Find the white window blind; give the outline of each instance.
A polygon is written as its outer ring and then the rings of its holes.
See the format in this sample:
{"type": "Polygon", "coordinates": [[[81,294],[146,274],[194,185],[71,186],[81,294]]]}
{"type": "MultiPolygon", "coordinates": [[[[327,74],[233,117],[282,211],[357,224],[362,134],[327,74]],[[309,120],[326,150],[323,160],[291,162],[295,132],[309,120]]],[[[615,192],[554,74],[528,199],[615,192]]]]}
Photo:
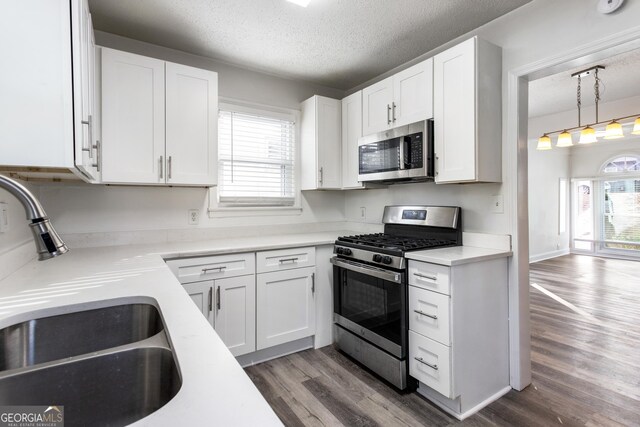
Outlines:
{"type": "Polygon", "coordinates": [[[295,202],[295,122],[291,120],[221,108],[219,114],[218,160],[219,164],[218,201],[221,206],[292,206],[295,202]]]}

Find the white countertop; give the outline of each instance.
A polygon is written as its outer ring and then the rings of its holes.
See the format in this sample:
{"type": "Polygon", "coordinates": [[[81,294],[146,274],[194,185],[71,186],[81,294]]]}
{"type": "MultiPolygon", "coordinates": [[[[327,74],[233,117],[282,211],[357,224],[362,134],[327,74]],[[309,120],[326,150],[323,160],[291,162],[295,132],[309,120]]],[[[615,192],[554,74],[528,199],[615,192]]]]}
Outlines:
{"type": "Polygon", "coordinates": [[[30,319],[130,302],[153,302],[161,311],[182,377],[182,387],[176,396],[164,407],[133,425],[140,426],[210,425],[259,426],[281,425],[279,419],[207,321],[196,308],[188,295],[162,259],[293,247],[332,244],[339,235],[354,234],[348,230],[308,234],[299,234],[165,244],[120,246],[70,250],[69,254],[43,262],[30,262],[0,282],[0,329],[30,319]]]}
{"type": "Polygon", "coordinates": [[[447,266],[452,266],[512,256],[512,252],[502,249],[496,249],[468,246],[458,246],[453,247],[406,252],[405,256],[407,259],[420,261],[447,266]]]}

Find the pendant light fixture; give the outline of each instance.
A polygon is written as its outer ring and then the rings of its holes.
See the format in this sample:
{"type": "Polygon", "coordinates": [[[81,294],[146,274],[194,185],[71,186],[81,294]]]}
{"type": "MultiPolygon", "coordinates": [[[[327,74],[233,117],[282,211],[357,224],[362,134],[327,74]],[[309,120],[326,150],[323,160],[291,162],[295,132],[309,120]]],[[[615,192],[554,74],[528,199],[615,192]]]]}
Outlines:
{"type": "Polygon", "coordinates": [[[608,140],[621,138],[624,137],[623,126],[629,124],[629,119],[635,118],[631,134],[636,135],[640,135],[640,118],[637,114],[600,122],[599,117],[600,88],[601,82],[598,73],[606,67],[597,65],[590,68],[572,74],[571,77],[577,77],[578,82],[577,91],[578,126],[545,133],[538,139],[537,150],[548,150],[552,148],[551,143],[551,135],[558,134],[556,147],[569,147],[574,145],[571,133],[580,130],[579,144],[588,144],[597,142],[596,126],[606,125],[604,139],[608,140]],[[581,96],[582,78],[593,74],[595,80],[594,84],[595,106],[595,122],[582,127],[581,118],[581,96]]]}
{"type": "Polygon", "coordinates": [[[634,123],[633,129],[631,133],[634,135],[640,135],[640,117],[637,117],[634,123]]]}

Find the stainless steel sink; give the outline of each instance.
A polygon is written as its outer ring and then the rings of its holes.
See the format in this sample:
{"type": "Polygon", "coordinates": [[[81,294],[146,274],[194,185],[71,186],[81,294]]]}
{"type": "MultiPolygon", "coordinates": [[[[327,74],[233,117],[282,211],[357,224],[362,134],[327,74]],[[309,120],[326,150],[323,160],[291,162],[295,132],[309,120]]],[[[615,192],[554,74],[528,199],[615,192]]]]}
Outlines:
{"type": "Polygon", "coordinates": [[[148,304],[127,304],[71,313],[26,321],[0,330],[0,371],[38,364],[124,345],[151,337],[164,329],[161,317],[155,306],[148,304]]]}
{"type": "Polygon", "coordinates": [[[174,397],[180,388],[181,382],[171,351],[163,348],[136,348],[128,350],[41,368],[22,373],[0,378],[0,401],[2,405],[64,405],[65,426],[123,426],[134,422],[152,413],[164,405],[174,397]]]}
{"type": "Polygon", "coordinates": [[[134,422],[161,408],[177,394],[182,384],[179,368],[166,333],[160,312],[151,304],[128,304],[76,312],[28,321],[0,330],[0,405],[63,405],[65,426],[123,426],[134,422]]]}

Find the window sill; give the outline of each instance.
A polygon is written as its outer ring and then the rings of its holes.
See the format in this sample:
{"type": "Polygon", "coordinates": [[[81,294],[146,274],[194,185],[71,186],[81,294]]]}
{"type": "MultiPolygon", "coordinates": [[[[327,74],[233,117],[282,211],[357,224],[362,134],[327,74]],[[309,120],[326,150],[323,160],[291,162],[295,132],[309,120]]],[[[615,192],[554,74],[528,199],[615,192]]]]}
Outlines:
{"type": "Polygon", "coordinates": [[[283,207],[272,206],[274,207],[229,207],[209,208],[208,213],[209,218],[245,217],[268,216],[285,216],[302,215],[302,207],[289,206],[283,207]]]}

